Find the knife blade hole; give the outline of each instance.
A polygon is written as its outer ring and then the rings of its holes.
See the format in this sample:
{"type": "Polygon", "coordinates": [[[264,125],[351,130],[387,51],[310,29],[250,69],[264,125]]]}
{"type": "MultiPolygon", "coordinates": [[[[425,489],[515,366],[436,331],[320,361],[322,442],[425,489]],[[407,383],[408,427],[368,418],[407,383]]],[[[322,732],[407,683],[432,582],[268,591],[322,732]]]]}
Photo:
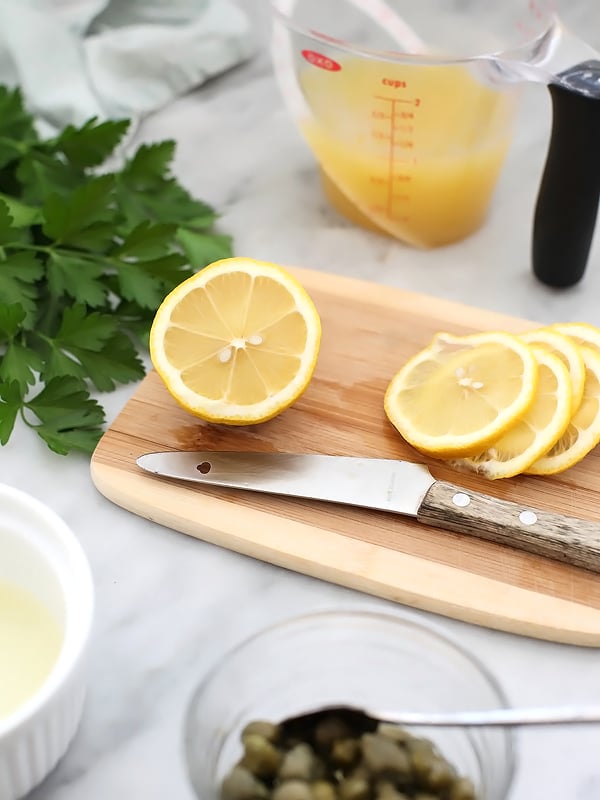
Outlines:
{"type": "Polygon", "coordinates": [[[211,465],[210,462],[204,461],[197,465],[196,469],[200,472],[200,473],[205,474],[209,473],[211,469],[211,465]]]}

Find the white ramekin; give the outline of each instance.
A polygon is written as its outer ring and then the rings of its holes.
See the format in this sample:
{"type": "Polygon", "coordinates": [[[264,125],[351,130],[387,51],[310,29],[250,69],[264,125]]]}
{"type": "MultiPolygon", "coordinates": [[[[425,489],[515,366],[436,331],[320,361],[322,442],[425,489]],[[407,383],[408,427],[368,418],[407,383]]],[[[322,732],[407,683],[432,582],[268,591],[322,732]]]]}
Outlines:
{"type": "Polygon", "coordinates": [[[63,627],[64,639],[56,664],[42,687],[10,716],[0,721],[0,799],[17,800],[25,795],[45,778],[65,753],[76,731],[82,714],[86,679],[86,659],[93,615],[94,595],[92,576],[87,559],[73,532],[53,511],[26,493],[0,483],[0,581],[10,581],[33,593],[49,608],[63,627]]]}

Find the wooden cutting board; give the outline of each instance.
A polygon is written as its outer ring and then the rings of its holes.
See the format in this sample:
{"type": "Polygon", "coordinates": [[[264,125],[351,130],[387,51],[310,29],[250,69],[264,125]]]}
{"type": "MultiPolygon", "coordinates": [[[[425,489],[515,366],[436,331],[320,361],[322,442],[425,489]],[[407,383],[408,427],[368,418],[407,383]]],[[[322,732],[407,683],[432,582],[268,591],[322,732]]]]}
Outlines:
{"type": "MultiPolygon", "coordinates": [[[[409,519],[386,513],[163,480],[140,471],[134,460],[144,452],[174,449],[320,453],[425,460],[406,444],[384,416],[383,397],[389,380],[406,359],[426,345],[437,331],[444,330],[457,334],[486,329],[526,330],[536,323],[375,284],[302,269],[291,269],[312,295],[323,321],[323,340],[318,364],[311,385],[297,403],[277,418],[261,425],[235,428],[201,422],[176,405],[154,372],[147,376],[101,440],[91,461],[91,475],[98,490],[116,504],[165,526],[270,563],[412,606],[485,626],[549,640],[589,646],[600,646],[600,575],[459,534],[438,531],[409,519]]],[[[591,519],[600,519],[600,453],[594,451],[575,467],[553,478],[522,477],[490,482],[476,476],[458,473],[433,460],[427,461],[435,477],[526,505],[591,519]]]]}

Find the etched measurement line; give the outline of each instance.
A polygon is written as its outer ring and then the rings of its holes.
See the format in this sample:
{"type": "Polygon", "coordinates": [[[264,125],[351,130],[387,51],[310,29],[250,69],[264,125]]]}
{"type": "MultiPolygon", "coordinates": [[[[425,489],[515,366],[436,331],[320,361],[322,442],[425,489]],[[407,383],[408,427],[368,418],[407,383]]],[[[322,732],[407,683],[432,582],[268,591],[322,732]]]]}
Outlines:
{"type": "Polygon", "coordinates": [[[377,95],[374,95],[374,99],[390,102],[393,104],[399,103],[404,104],[414,105],[416,107],[420,106],[420,98],[405,98],[389,97],[377,95]]]}
{"type": "MultiPolygon", "coordinates": [[[[412,178],[410,167],[415,164],[417,159],[414,155],[414,135],[417,114],[416,110],[421,104],[421,99],[413,96],[406,97],[374,94],[373,99],[386,105],[371,110],[371,117],[374,122],[372,137],[383,145],[387,152],[380,152],[375,157],[388,163],[385,173],[371,179],[373,183],[381,188],[381,203],[373,207],[373,211],[399,223],[408,223],[411,197],[409,191],[412,178]]],[[[407,90],[406,82],[383,79],[383,83],[397,89],[407,90]]]]}

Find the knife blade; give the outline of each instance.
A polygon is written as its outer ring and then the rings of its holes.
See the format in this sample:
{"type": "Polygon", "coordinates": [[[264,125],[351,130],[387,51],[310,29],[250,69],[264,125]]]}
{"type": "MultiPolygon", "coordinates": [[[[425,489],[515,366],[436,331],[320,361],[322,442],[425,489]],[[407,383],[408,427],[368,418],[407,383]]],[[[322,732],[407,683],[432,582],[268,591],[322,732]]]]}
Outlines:
{"type": "Polygon", "coordinates": [[[156,476],[207,485],[309,499],[367,508],[414,517],[418,522],[494,542],[596,572],[600,572],[600,523],[559,514],[503,500],[434,478],[426,465],[401,460],[308,454],[290,454],[231,451],[166,451],[143,454],[135,461],[140,468],[156,476]]]}

